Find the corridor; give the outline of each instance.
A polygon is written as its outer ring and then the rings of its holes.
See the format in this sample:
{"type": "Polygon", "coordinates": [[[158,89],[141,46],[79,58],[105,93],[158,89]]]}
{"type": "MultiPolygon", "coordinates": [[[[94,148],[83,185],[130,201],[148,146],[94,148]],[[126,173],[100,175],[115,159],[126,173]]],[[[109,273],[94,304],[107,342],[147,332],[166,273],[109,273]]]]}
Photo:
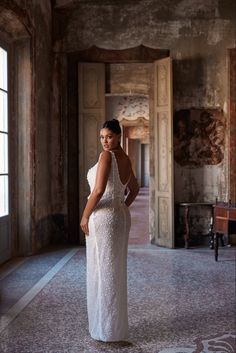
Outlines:
{"type": "Polygon", "coordinates": [[[139,193],[134,202],[130,207],[130,211],[132,220],[130,233],[129,238],[129,245],[143,245],[149,243],[149,189],[145,187],[141,187],[139,193]]]}
{"type": "Polygon", "coordinates": [[[219,263],[215,263],[212,251],[206,248],[169,250],[149,245],[136,245],[129,245],[128,260],[128,278],[130,342],[116,343],[105,343],[93,341],[88,334],[87,313],[86,314],[85,248],[59,248],[46,251],[36,256],[15,260],[6,264],[0,268],[1,297],[0,312],[0,353],[100,353],[104,352],[145,353],[201,353],[213,352],[216,347],[221,347],[220,352],[234,353],[235,311],[235,248],[220,249],[219,263]]]}

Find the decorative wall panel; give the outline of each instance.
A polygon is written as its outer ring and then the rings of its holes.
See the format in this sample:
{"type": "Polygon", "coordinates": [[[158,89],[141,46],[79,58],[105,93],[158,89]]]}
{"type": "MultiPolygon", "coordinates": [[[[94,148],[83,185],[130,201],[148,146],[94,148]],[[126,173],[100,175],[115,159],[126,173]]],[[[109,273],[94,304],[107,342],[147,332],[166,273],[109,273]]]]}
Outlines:
{"type": "Polygon", "coordinates": [[[162,191],[168,191],[169,178],[168,173],[168,134],[168,112],[160,112],[162,113],[159,113],[158,123],[159,121],[158,128],[158,149],[157,153],[159,154],[158,180],[159,186],[159,190],[162,191]]]}
{"type": "Polygon", "coordinates": [[[167,64],[162,64],[158,67],[157,74],[157,102],[158,106],[164,106],[168,104],[168,69],[166,65],[167,64]]]}
{"type": "MultiPolygon", "coordinates": [[[[81,215],[86,203],[89,192],[89,187],[86,176],[89,168],[91,168],[97,161],[101,149],[99,141],[99,133],[100,127],[105,120],[105,64],[85,63],[81,63],[79,66],[79,75],[78,79],[79,87],[79,113],[78,120],[79,118],[78,126],[79,146],[78,157],[79,173],[78,177],[79,193],[79,214],[81,215]]],[[[84,243],[84,236],[81,232],[80,237],[81,243],[84,243]]]]}
{"type": "Polygon", "coordinates": [[[159,230],[158,234],[159,238],[166,238],[168,235],[170,231],[169,222],[169,203],[168,198],[163,197],[160,197],[159,200],[159,230]]]}
{"type": "Polygon", "coordinates": [[[84,91],[83,98],[83,107],[86,108],[100,108],[103,101],[102,97],[101,96],[102,91],[101,90],[100,78],[100,74],[92,65],[94,64],[88,64],[88,68],[85,69],[87,70],[83,70],[83,87],[84,91]]]}
{"type": "MultiPolygon", "coordinates": [[[[83,134],[86,148],[84,152],[84,166],[85,174],[88,172],[86,171],[97,162],[98,149],[99,137],[99,131],[100,123],[99,116],[94,115],[90,114],[84,114],[84,121],[83,134]]],[[[86,185],[87,183],[87,178],[86,180],[86,185]]]]}
{"type": "Polygon", "coordinates": [[[155,207],[154,211],[155,215],[154,226],[155,235],[152,241],[158,245],[173,248],[174,246],[174,206],[173,183],[173,155],[172,122],[172,63],[170,58],[165,58],[154,63],[154,139],[155,147],[154,151],[155,169],[154,184],[150,183],[150,189],[154,188],[153,192],[155,196],[155,207]]]}

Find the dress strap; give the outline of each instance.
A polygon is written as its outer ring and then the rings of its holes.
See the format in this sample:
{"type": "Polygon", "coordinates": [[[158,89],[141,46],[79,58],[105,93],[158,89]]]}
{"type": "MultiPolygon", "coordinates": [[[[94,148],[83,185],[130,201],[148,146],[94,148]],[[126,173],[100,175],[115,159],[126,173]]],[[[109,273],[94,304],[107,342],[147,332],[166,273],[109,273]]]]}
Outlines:
{"type": "Polygon", "coordinates": [[[113,161],[112,165],[113,173],[113,181],[115,181],[115,173],[117,174],[117,178],[120,183],[123,187],[126,187],[130,180],[131,176],[131,174],[128,179],[128,180],[124,185],[123,182],[121,180],[120,175],[117,159],[116,160],[115,153],[112,151],[110,151],[112,155],[112,159],[113,161]]]}
{"type": "MultiPolygon", "coordinates": [[[[112,159],[111,167],[112,169],[112,176],[113,186],[115,183],[115,161],[116,163],[115,159],[115,156],[113,151],[108,151],[111,153],[112,159]]],[[[113,192],[113,196],[114,198],[114,194],[113,192]]]]}

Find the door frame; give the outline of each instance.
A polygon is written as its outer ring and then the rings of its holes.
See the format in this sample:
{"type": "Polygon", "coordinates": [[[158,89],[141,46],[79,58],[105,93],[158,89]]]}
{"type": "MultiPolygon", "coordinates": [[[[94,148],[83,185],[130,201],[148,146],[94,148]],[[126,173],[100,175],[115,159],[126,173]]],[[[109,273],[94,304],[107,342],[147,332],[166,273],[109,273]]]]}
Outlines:
{"type": "Polygon", "coordinates": [[[73,244],[80,244],[78,210],[79,210],[79,191],[78,180],[79,176],[78,159],[79,144],[78,131],[78,64],[81,62],[99,62],[107,64],[130,63],[152,63],[157,60],[168,57],[171,52],[167,49],[155,49],[140,45],[139,46],[122,50],[112,50],[100,48],[95,46],[73,53],[69,53],[67,56],[67,78],[68,82],[67,101],[68,110],[67,111],[67,134],[68,138],[67,153],[67,165],[68,167],[67,172],[68,192],[67,196],[68,204],[68,241],[73,244]]]}
{"type": "Polygon", "coordinates": [[[142,166],[141,149],[141,145],[144,143],[150,143],[150,139],[147,137],[143,138],[143,139],[137,135],[133,138],[129,138],[129,128],[141,128],[145,129],[145,128],[149,130],[149,120],[144,119],[143,117],[140,117],[134,120],[128,120],[125,118],[119,121],[122,128],[122,146],[127,154],[128,154],[129,148],[129,144],[130,140],[135,139],[139,140],[140,144],[139,156],[138,161],[139,159],[138,166],[138,173],[136,173],[136,176],[141,187],[142,181],[142,176],[141,168],[142,170],[141,164],[142,166]]]}

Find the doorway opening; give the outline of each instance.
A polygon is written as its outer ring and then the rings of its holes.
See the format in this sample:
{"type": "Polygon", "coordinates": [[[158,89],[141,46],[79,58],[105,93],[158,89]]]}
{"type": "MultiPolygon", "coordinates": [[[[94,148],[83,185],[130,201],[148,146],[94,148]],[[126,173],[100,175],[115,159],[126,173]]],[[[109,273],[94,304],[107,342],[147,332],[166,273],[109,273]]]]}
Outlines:
{"type": "MultiPolygon", "coordinates": [[[[123,79],[122,72],[131,72],[138,68],[136,65],[131,63],[128,70],[124,69],[127,64],[122,65],[123,70],[119,73],[119,85],[111,83],[111,86],[118,90],[121,83],[126,86],[126,92],[120,93],[110,93],[106,94],[106,120],[114,118],[119,121],[122,129],[122,134],[121,145],[130,158],[134,172],[140,187],[140,191],[135,201],[130,207],[132,222],[129,240],[130,245],[142,245],[150,242],[149,235],[149,179],[150,175],[149,170],[149,145],[150,141],[149,136],[149,98],[148,94],[140,93],[126,93],[128,88],[132,86],[132,77],[126,74],[123,79]]],[[[140,91],[140,82],[146,82],[146,86],[142,85],[142,90],[148,93],[149,75],[145,77],[140,77],[140,81],[137,79],[136,86],[132,87],[136,92],[140,91]]],[[[146,75],[146,70],[141,71],[146,75]]],[[[141,64],[142,67],[149,64],[141,64]]]]}
{"type": "MultiPolygon", "coordinates": [[[[149,230],[151,243],[161,246],[174,248],[174,222],[173,169],[172,109],[172,62],[169,56],[169,50],[161,50],[141,46],[123,50],[110,50],[94,47],[69,55],[68,60],[68,117],[68,170],[68,241],[82,245],[86,242],[84,236],[80,230],[78,212],[82,213],[89,192],[86,180],[87,170],[96,163],[101,149],[98,139],[100,127],[107,117],[105,109],[105,96],[114,94],[127,95],[145,94],[149,96],[150,108],[150,120],[149,124],[150,138],[150,147],[149,151],[150,159],[150,174],[149,230]],[[144,68],[149,66],[149,70],[147,90],[143,92],[142,70],[132,70],[132,66],[136,68],[142,64],[144,68]],[[119,82],[122,76],[123,82],[119,82]]],[[[147,153],[147,147],[141,147],[142,154],[147,153]]],[[[137,144],[133,138],[129,144],[137,144]]]]}

